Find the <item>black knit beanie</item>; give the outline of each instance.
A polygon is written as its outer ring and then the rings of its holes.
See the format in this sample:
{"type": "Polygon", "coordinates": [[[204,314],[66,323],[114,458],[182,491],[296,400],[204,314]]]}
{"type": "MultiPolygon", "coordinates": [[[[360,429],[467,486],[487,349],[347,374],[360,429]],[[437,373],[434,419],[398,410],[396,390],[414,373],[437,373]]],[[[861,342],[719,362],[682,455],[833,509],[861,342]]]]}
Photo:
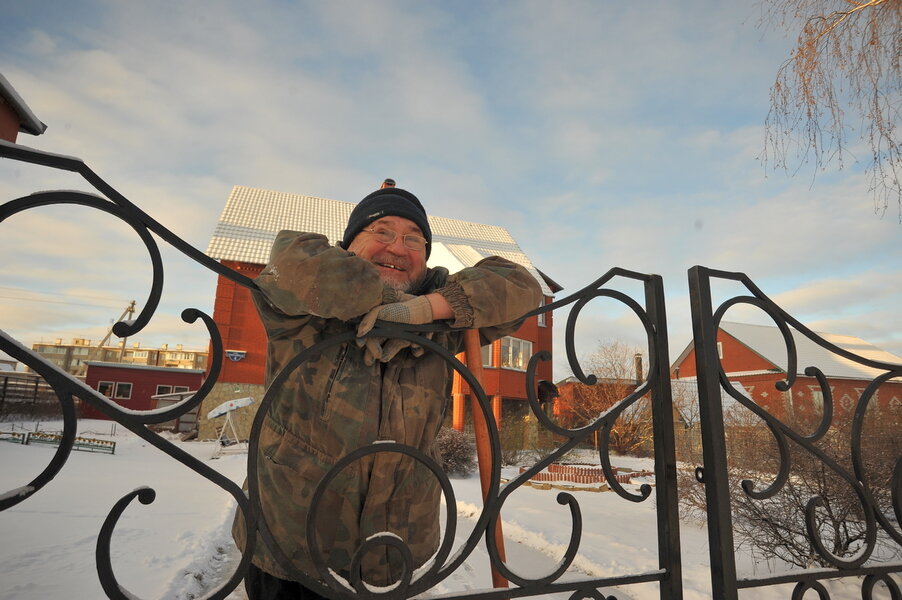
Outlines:
{"type": "Polygon", "coordinates": [[[426,249],[427,260],[431,252],[432,235],[426,214],[419,200],[411,192],[395,187],[380,189],[373,192],[360,201],[352,211],[340,246],[346,250],[358,233],[371,223],[385,216],[396,216],[410,220],[418,226],[427,242],[426,249]]]}

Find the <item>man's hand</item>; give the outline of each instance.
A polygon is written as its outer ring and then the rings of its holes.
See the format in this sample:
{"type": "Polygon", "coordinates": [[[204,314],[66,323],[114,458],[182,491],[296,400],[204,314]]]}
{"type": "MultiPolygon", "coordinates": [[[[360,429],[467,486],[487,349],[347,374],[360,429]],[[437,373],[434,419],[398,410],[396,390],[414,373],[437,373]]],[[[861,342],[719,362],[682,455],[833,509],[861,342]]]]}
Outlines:
{"type": "MultiPolygon", "coordinates": [[[[425,353],[425,349],[420,345],[414,342],[408,340],[396,338],[386,340],[386,338],[378,337],[369,337],[355,340],[359,347],[365,347],[364,358],[364,362],[367,366],[371,366],[377,361],[385,363],[390,362],[402,349],[409,348],[413,357],[417,358],[421,356],[425,353]]],[[[435,332],[425,332],[424,338],[431,340],[435,332]]]]}
{"type": "Polygon", "coordinates": [[[431,302],[424,296],[416,296],[402,302],[392,303],[378,306],[369,311],[363,318],[358,326],[357,333],[358,338],[362,337],[372,329],[376,320],[380,320],[411,324],[425,324],[433,321],[433,312],[431,302]]]}

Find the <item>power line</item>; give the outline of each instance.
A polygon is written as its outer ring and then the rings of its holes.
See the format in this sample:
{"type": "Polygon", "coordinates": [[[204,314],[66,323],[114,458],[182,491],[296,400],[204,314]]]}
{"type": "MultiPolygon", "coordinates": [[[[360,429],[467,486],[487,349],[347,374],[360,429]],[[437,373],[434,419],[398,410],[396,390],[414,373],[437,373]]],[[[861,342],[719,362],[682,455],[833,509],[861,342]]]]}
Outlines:
{"type": "Polygon", "coordinates": [[[83,298],[90,298],[106,300],[110,300],[109,296],[98,296],[86,294],[68,293],[45,291],[36,291],[25,288],[10,286],[0,286],[0,289],[22,292],[38,294],[62,296],[67,296],[83,298]]]}
{"type": "Polygon", "coordinates": [[[91,304],[71,302],[36,298],[11,296],[0,295],[0,298],[5,299],[33,302],[39,302],[57,304],[80,306],[96,308],[116,308],[120,305],[110,304],[91,304]]]}

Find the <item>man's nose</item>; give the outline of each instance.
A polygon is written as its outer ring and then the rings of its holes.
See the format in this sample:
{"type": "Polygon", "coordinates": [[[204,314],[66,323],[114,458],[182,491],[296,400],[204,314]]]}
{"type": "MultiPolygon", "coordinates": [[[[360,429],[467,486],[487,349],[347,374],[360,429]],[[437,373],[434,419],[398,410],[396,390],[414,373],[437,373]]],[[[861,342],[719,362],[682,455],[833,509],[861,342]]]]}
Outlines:
{"type": "Polygon", "coordinates": [[[397,255],[407,254],[407,249],[404,244],[404,240],[402,235],[398,235],[391,243],[386,246],[388,250],[397,255]]]}

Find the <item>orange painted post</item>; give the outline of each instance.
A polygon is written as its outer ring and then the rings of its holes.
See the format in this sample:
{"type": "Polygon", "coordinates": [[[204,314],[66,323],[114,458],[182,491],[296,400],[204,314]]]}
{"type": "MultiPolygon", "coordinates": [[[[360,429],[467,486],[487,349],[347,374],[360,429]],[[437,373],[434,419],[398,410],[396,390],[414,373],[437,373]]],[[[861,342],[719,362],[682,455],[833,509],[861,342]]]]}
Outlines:
{"type": "MultiPolygon", "coordinates": [[[[465,395],[463,392],[464,383],[459,373],[455,372],[453,375],[452,386],[452,427],[458,431],[463,432],[465,427],[465,408],[464,399],[465,395]]],[[[465,353],[460,353],[455,357],[460,361],[466,363],[466,358],[465,353]]]]}
{"type": "Polygon", "coordinates": [[[502,420],[502,395],[496,395],[492,397],[492,407],[493,415],[495,420],[496,426],[500,432],[502,420]]]}
{"type": "MultiPolygon", "coordinates": [[[[471,405],[482,493],[484,502],[488,495],[491,483],[491,450],[487,424],[475,394],[471,392],[471,405]]],[[[483,372],[479,334],[477,330],[468,330],[465,334],[465,347],[466,363],[475,378],[481,385],[483,372]]],[[[495,532],[495,540],[499,557],[502,561],[506,561],[502,528],[499,514],[495,532]]],[[[493,587],[500,588],[509,588],[509,583],[492,565],[491,570],[493,587]]]]}

